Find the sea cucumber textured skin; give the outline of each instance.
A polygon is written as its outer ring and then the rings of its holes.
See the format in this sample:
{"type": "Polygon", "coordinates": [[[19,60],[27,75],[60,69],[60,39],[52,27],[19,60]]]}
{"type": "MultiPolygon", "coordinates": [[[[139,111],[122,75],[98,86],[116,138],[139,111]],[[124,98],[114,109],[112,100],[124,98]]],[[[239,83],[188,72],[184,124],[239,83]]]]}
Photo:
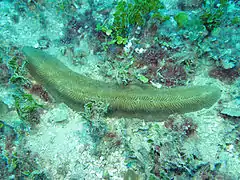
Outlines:
{"type": "Polygon", "coordinates": [[[221,94],[220,89],[214,86],[203,86],[183,87],[164,89],[159,89],[148,86],[139,87],[137,86],[122,88],[114,84],[97,81],[72,71],[56,58],[40,50],[30,47],[24,47],[23,52],[28,62],[27,67],[31,75],[49,91],[54,98],[69,105],[72,109],[79,110],[84,106],[82,105],[92,100],[105,102],[109,104],[109,116],[128,117],[136,117],[151,120],[156,120],[156,118],[166,117],[171,114],[178,113],[183,113],[195,111],[210,107],[220,98],[221,94]]]}

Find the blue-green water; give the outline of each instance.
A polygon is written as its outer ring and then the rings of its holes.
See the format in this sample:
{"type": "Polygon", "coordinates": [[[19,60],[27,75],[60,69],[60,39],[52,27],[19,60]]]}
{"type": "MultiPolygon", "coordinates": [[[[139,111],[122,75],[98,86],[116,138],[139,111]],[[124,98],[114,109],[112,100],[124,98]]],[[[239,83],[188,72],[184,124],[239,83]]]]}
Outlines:
{"type": "Polygon", "coordinates": [[[134,0],[130,1],[118,0],[74,0],[70,1],[34,0],[0,0],[0,179],[34,179],[73,180],[104,179],[108,180],[133,179],[141,180],[174,179],[240,179],[240,154],[239,140],[240,136],[240,17],[240,1],[228,0],[134,0]]]}

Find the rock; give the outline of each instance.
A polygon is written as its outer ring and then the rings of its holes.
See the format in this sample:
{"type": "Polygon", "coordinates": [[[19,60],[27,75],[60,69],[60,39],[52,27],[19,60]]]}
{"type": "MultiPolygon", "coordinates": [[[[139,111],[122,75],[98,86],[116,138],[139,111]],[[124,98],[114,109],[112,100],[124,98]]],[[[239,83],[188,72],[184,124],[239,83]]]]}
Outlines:
{"type": "Polygon", "coordinates": [[[7,113],[8,111],[8,107],[5,103],[0,100],[0,117],[7,113]]]}
{"type": "Polygon", "coordinates": [[[233,117],[240,117],[240,108],[224,108],[221,112],[221,114],[227,115],[233,117]]]}
{"type": "Polygon", "coordinates": [[[51,111],[49,112],[48,113],[49,121],[57,123],[60,123],[67,120],[69,118],[68,111],[68,107],[64,104],[59,104],[59,106],[51,111]]]}

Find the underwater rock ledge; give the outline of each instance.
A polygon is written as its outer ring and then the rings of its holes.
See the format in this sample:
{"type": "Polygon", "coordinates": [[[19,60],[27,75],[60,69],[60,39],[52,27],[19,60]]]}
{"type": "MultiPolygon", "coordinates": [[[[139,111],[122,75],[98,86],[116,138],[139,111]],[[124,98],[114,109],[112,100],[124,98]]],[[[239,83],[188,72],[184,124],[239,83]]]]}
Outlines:
{"type": "Polygon", "coordinates": [[[161,121],[162,118],[174,113],[183,113],[195,111],[210,107],[221,97],[221,92],[219,88],[214,86],[203,86],[181,87],[166,89],[158,89],[150,86],[140,87],[122,88],[114,84],[102,82],[89,78],[72,71],[57,59],[53,56],[46,53],[41,50],[30,47],[24,47],[23,52],[28,62],[27,67],[30,73],[37,81],[45,86],[45,87],[57,101],[66,103],[69,106],[75,110],[82,110],[84,104],[92,100],[104,102],[109,104],[109,116],[126,117],[134,117],[154,121],[161,121]]]}

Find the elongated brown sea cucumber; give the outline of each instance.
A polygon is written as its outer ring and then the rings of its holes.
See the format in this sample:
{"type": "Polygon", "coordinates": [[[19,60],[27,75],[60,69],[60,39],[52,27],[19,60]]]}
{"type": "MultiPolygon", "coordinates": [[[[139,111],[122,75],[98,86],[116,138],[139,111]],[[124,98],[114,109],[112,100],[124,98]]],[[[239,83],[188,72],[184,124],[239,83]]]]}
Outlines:
{"type": "Polygon", "coordinates": [[[43,84],[48,91],[58,100],[63,102],[75,109],[81,109],[84,104],[92,100],[108,103],[110,111],[109,115],[124,116],[146,118],[150,120],[160,120],[154,118],[164,117],[174,113],[183,113],[195,111],[211,107],[220,97],[221,93],[219,88],[214,86],[205,86],[183,87],[164,89],[159,89],[148,86],[143,88],[139,87],[127,88],[121,88],[114,84],[97,81],[84,76],[72,71],[58,60],[54,57],[40,50],[30,47],[24,47],[23,52],[27,59],[28,63],[27,67],[30,73],[39,83],[43,84]]]}

